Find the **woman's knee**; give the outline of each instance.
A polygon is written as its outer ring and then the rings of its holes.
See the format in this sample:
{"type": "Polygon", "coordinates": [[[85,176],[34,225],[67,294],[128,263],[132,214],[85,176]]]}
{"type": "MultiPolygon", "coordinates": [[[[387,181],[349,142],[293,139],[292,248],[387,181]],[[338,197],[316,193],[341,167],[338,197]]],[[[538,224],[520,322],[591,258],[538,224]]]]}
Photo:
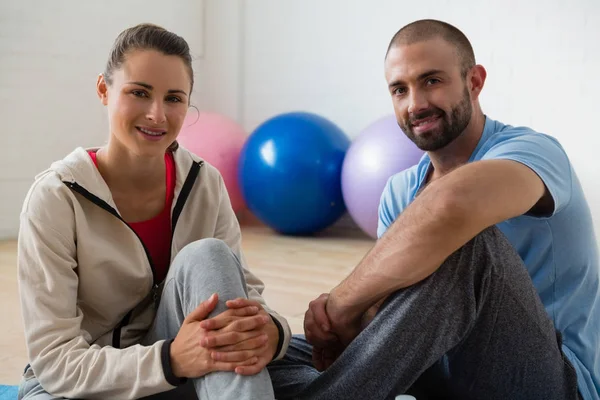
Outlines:
{"type": "Polygon", "coordinates": [[[204,238],[190,243],[182,248],[175,258],[172,265],[173,273],[186,279],[192,278],[189,275],[198,276],[202,279],[206,276],[211,277],[226,274],[237,276],[243,276],[240,262],[238,258],[228,245],[222,240],[214,238],[204,238]]]}
{"type": "Polygon", "coordinates": [[[217,255],[224,256],[231,252],[231,250],[227,244],[222,240],[215,238],[205,238],[203,239],[197,240],[186,245],[180,250],[178,257],[190,257],[196,259],[201,257],[217,255]]]}

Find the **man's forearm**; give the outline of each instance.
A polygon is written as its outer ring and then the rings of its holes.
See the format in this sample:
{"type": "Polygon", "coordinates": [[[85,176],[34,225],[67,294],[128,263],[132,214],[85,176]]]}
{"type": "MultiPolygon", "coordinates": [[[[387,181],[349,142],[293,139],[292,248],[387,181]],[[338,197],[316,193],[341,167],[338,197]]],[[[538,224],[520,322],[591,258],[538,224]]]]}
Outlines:
{"type": "Polygon", "coordinates": [[[350,275],[332,291],[328,311],[333,313],[333,319],[349,320],[358,318],[372,305],[397,290],[415,284],[435,272],[448,257],[484,229],[501,221],[526,212],[544,195],[544,184],[529,168],[513,161],[493,160],[464,166],[435,182],[425,189],[397,219],[350,275]]]}
{"type": "Polygon", "coordinates": [[[396,290],[415,284],[434,272],[448,256],[468,240],[463,238],[470,233],[460,233],[465,227],[462,208],[455,205],[442,194],[433,190],[429,192],[425,191],[390,227],[360,263],[358,267],[332,292],[332,301],[344,307],[345,311],[354,317],[361,315],[374,304],[380,301],[396,290]]]}

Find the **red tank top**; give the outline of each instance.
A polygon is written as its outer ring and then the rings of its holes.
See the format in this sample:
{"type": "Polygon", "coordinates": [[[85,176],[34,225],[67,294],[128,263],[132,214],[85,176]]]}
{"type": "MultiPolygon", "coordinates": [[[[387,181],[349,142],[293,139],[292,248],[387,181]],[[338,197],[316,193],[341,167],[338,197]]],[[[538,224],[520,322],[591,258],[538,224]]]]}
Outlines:
{"type": "MultiPolygon", "coordinates": [[[[128,223],[132,229],[136,232],[150,253],[156,276],[156,282],[159,283],[164,279],[168,271],[170,262],[171,230],[171,212],[175,189],[176,173],[175,165],[172,153],[165,153],[166,176],[166,194],[165,205],[161,213],[151,219],[144,221],[128,223]]],[[[98,166],[95,152],[89,151],[90,156],[97,168],[98,166]]]]}

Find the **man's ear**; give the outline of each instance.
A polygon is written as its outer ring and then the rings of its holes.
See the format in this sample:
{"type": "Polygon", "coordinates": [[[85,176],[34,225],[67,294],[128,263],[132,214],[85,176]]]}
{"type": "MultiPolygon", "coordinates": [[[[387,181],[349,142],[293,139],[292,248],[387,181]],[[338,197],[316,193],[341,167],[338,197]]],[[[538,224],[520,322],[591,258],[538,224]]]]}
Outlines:
{"type": "Polygon", "coordinates": [[[487,76],[487,72],[482,65],[475,65],[470,72],[470,90],[472,99],[477,100],[483,88],[487,76]]]}
{"type": "Polygon", "coordinates": [[[108,86],[104,77],[103,74],[99,74],[98,76],[96,90],[97,88],[97,94],[102,104],[106,106],[108,102],[108,86]]]}

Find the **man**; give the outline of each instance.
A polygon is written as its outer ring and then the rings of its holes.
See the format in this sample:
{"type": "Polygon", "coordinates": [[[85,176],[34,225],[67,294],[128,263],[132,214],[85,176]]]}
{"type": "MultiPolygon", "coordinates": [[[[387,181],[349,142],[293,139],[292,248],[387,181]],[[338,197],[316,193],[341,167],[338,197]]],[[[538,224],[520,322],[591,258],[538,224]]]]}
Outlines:
{"type": "Polygon", "coordinates": [[[426,398],[488,399],[600,399],[600,324],[599,257],[589,209],[574,170],[560,144],[551,137],[523,127],[513,127],[491,119],[483,113],[478,100],[486,78],[485,68],[476,64],[470,42],[458,29],[442,21],[420,20],[406,26],[394,35],[385,58],[385,73],[397,120],[406,135],[426,153],[418,165],[389,179],[380,203],[379,240],[351,274],[329,293],[311,302],[305,317],[306,342],[300,337],[295,337],[285,359],[271,364],[270,370],[277,398],[338,399],[385,399],[401,393],[418,393],[426,398]]]}

